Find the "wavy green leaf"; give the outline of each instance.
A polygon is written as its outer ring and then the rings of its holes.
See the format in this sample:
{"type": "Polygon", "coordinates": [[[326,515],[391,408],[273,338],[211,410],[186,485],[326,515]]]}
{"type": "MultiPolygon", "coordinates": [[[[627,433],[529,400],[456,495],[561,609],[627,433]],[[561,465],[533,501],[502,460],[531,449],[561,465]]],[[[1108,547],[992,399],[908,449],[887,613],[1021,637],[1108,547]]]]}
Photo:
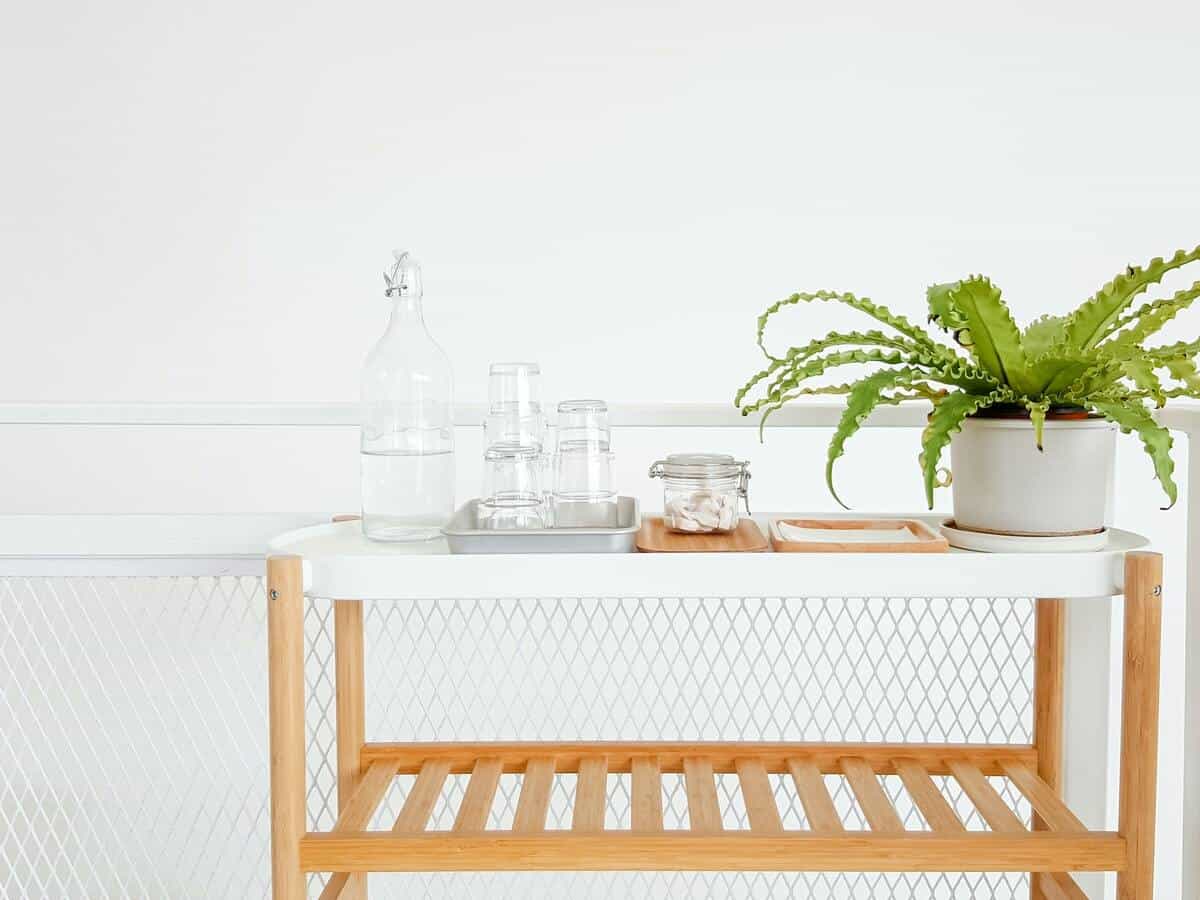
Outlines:
{"type": "Polygon", "coordinates": [[[1096,366],[1096,362],[1091,358],[1079,356],[1073,357],[1049,356],[1045,358],[1033,360],[1029,366],[1030,377],[1038,387],[1032,396],[1053,397],[1065,393],[1077,382],[1084,377],[1096,366]]]}
{"type": "Polygon", "coordinates": [[[1065,343],[1065,317],[1045,315],[1029,323],[1022,333],[1021,343],[1026,355],[1030,360],[1050,354],[1065,343]]]}
{"type": "MultiPolygon", "coordinates": [[[[1184,386],[1164,390],[1163,395],[1167,400],[1178,398],[1200,399],[1200,387],[1188,387],[1184,386]]],[[[1108,402],[1124,402],[1151,399],[1145,392],[1137,391],[1127,391],[1117,395],[1104,395],[1096,399],[1108,402]]]]}
{"type": "Polygon", "coordinates": [[[1200,353],[1200,340],[1194,341],[1182,341],[1167,345],[1162,345],[1138,349],[1145,357],[1163,360],[1186,357],[1193,357],[1200,353]]]}
{"type": "Polygon", "coordinates": [[[1000,290],[984,277],[976,276],[964,280],[951,287],[947,293],[948,300],[961,312],[971,336],[970,350],[982,367],[1019,393],[1028,395],[1036,392],[1037,386],[1032,383],[1025,354],[1021,344],[1021,334],[1007,306],[1002,299],[1000,290]]]}
{"type": "Polygon", "coordinates": [[[1156,405],[1160,407],[1165,403],[1164,389],[1160,379],[1155,372],[1155,363],[1142,358],[1124,360],[1121,364],[1121,370],[1124,376],[1128,378],[1139,388],[1155,400],[1156,405]]]}
{"type": "MultiPolygon", "coordinates": [[[[790,359],[774,359],[769,366],[756,373],[736,392],[734,402],[735,407],[740,407],[747,394],[757,385],[768,378],[778,370],[790,364],[790,359]]],[[[749,411],[744,410],[743,414],[749,411]]]]}
{"type": "Polygon", "coordinates": [[[851,293],[826,291],[818,291],[811,293],[795,293],[769,307],[757,320],[756,342],[766,357],[772,360],[779,359],[770,354],[765,347],[764,338],[767,323],[770,318],[785,307],[805,302],[837,302],[851,307],[868,315],[909,338],[920,345],[932,348],[939,346],[925,332],[901,315],[892,313],[887,309],[874,303],[868,298],[860,298],[851,293]]]}
{"type": "Polygon", "coordinates": [[[1168,371],[1171,377],[1182,383],[1187,390],[1200,391],[1200,374],[1195,359],[1183,357],[1169,359],[1162,364],[1168,371]]]}
{"type": "MultiPolygon", "coordinates": [[[[881,398],[880,405],[897,405],[906,401],[938,401],[948,393],[923,382],[897,384],[896,388],[905,388],[909,393],[901,392],[886,394],[881,398]]],[[[767,417],[788,403],[803,396],[818,395],[844,395],[849,393],[855,384],[841,384],[799,389],[789,394],[764,414],[759,426],[759,439],[761,443],[764,439],[764,431],[767,417]]]]}
{"type": "MultiPolygon", "coordinates": [[[[853,386],[848,384],[803,388],[792,391],[763,409],[760,418],[758,428],[758,436],[760,444],[765,441],[765,428],[771,416],[786,405],[803,396],[828,395],[841,395],[848,394],[853,386]]],[[[748,413],[744,410],[743,415],[748,413]]]]}
{"type": "Polygon", "coordinates": [[[1024,405],[1029,413],[1034,432],[1036,446],[1039,451],[1043,451],[1043,436],[1045,419],[1050,406],[1049,401],[1044,400],[1040,401],[1026,401],[1024,405]]]}
{"type": "Polygon", "coordinates": [[[869,415],[884,399],[884,392],[915,377],[920,377],[920,373],[910,369],[883,369],[865,377],[855,384],[847,397],[845,408],[829,445],[827,454],[826,481],[830,493],[843,508],[849,509],[836,491],[833,481],[834,464],[843,453],[846,441],[858,431],[869,415]]]}
{"type": "Polygon", "coordinates": [[[1178,291],[1170,298],[1156,300],[1145,304],[1113,326],[1109,336],[1098,347],[1102,350],[1115,346],[1136,346],[1161,329],[1179,313],[1187,309],[1200,295],[1200,280],[1189,288],[1178,291]]]}
{"type": "MultiPolygon", "coordinates": [[[[939,383],[960,388],[968,392],[986,394],[996,390],[1007,389],[989,373],[977,367],[960,362],[948,365],[925,366],[928,378],[939,383]]],[[[922,361],[916,360],[917,364],[925,365],[922,361]]]]}
{"type": "MultiPolygon", "coordinates": [[[[760,419],[758,430],[759,441],[763,443],[765,427],[770,416],[787,404],[803,396],[834,395],[846,395],[853,389],[853,384],[847,383],[797,389],[782,397],[775,403],[765,409],[760,419]]],[[[748,415],[751,411],[747,409],[743,411],[743,415],[748,415]]]]}
{"type": "Polygon", "coordinates": [[[923,473],[926,497],[929,509],[933,509],[933,492],[938,468],[942,453],[952,438],[961,428],[962,423],[968,416],[996,402],[991,395],[976,395],[961,393],[948,395],[936,404],[922,435],[922,451],[919,458],[923,473]]]}
{"type": "Polygon", "coordinates": [[[815,357],[797,364],[783,367],[768,387],[763,397],[743,407],[743,415],[786,402],[786,395],[808,379],[820,376],[830,369],[845,365],[879,363],[904,366],[920,370],[926,380],[976,393],[989,393],[999,390],[1011,393],[989,374],[957,358],[945,364],[939,358],[921,354],[903,354],[897,351],[891,352],[872,350],[851,350],[815,357]]]}
{"type": "Polygon", "coordinates": [[[1087,369],[1083,375],[1071,383],[1072,384],[1061,392],[1061,397],[1068,403],[1083,405],[1083,401],[1090,397],[1118,388],[1124,375],[1121,365],[1118,361],[1102,360],[1087,369]]]}
{"type": "Polygon", "coordinates": [[[824,351],[839,346],[880,347],[908,352],[917,352],[920,346],[908,338],[900,337],[890,337],[882,332],[874,329],[866,332],[830,332],[822,338],[816,339],[803,346],[791,348],[787,351],[786,359],[796,361],[804,360],[824,351]]]}
{"type": "Polygon", "coordinates": [[[1089,349],[1108,336],[1121,314],[1135,298],[1154,284],[1159,283],[1166,273],[1200,259],[1200,245],[1189,252],[1180,250],[1168,261],[1157,257],[1143,268],[1130,266],[1102,288],[1068,316],[1065,331],[1066,341],[1077,349],[1089,349]]]}
{"type": "Polygon", "coordinates": [[[951,294],[958,286],[958,282],[931,285],[927,290],[926,295],[929,313],[927,319],[949,333],[960,346],[970,349],[971,343],[970,335],[965,333],[969,327],[966,317],[953,301],[951,294]]]}
{"type": "MultiPolygon", "coordinates": [[[[735,393],[734,406],[740,407],[744,399],[753,388],[780,370],[792,367],[821,352],[838,346],[869,347],[878,347],[901,350],[914,354],[920,353],[921,358],[941,359],[940,355],[931,355],[903,337],[889,337],[876,329],[865,332],[832,332],[801,347],[790,348],[784,357],[775,359],[765,368],[756,373],[735,393]]],[[[947,363],[957,359],[947,351],[946,356],[947,363]]]]}
{"type": "Polygon", "coordinates": [[[1148,409],[1138,401],[1103,401],[1091,400],[1086,405],[1119,426],[1123,433],[1136,432],[1153,462],[1155,474],[1170,502],[1169,506],[1173,506],[1177,498],[1177,488],[1173,480],[1174,465],[1170,455],[1173,441],[1169,430],[1157,424],[1148,409]]]}
{"type": "Polygon", "coordinates": [[[769,387],[765,396],[743,408],[743,414],[750,414],[764,407],[778,402],[785,394],[795,389],[804,381],[821,375],[830,369],[846,365],[877,363],[892,365],[902,365],[905,361],[904,355],[897,351],[890,352],[874,350],[846,350],[814,357],[784,370],[769,387]]]}

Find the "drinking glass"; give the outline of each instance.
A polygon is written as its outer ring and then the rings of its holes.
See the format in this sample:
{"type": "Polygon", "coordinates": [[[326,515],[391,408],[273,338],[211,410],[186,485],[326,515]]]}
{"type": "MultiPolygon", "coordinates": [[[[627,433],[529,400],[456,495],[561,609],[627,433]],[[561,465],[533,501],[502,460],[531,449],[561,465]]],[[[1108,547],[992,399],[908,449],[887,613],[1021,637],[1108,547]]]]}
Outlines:
{"type": "Polygon", "coordinates": [[[573,400],[559,403],[556,427],[557,442],[553,465],[552,511],[555,527],[615,527],[617,523],[617,496],[614,484],[614,455],[611,451],[611,434],[606,403],[596,400],[573,400]]]}
{"type": "Polygon", "coordinates": [[[540,368],[536,362],[501,362],[491,364],[489,371],[489,410],[485,419],[486,446],[505,444],[542,447],[545,443],[546,425],[540,399],[540,368]]]}
{"type": "Polygon", "coordinates": [[[489,405],[493,411],[516,408],[541,408],[540,389],[540,365],[532,362],[493,362],[489,369],[489,405]]]}
{"type": "Polygon", "coordinates": [[[485,451],[484,470],[484,494],[478,505],[478,527],[489,529],[523,529],[548,527],[542,483],[543,460],[540,448],[524,445],[503,443],[490,447],[485,451]]]}
{"type": "Polygon", "coordinates": [[[611,449],[611,433],[606,402],[599,400],[567,400],[559,403],[557,409],[557,445],[559,453],[566,452],[594,451],[605,452],[611,449]]]}

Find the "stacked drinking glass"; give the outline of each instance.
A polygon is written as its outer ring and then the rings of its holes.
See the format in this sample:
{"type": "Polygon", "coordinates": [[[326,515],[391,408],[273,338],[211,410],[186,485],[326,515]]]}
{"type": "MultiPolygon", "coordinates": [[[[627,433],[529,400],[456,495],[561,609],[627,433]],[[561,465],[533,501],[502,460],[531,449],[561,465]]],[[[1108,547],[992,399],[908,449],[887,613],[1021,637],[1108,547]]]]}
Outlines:
{"type": "Polygon", "coordinates": [[[544,486],[546,424],[540,401],[540,370],[537,363],[492,363],[489,375],[489,410],[485,421],[484,490],[478,506],[478,526],[491,529],[524,529],[549,527],[549,519],[544,486]]]}
{"type": "Polygon", "coordinates": [[[600,400],[572,400],[559,403],[556,429],[557,443],[553,461],[553,481],[551,505],[555,527],[616,527],[618,500],[614,485],[613,456],[607,405],[600,400]]]}

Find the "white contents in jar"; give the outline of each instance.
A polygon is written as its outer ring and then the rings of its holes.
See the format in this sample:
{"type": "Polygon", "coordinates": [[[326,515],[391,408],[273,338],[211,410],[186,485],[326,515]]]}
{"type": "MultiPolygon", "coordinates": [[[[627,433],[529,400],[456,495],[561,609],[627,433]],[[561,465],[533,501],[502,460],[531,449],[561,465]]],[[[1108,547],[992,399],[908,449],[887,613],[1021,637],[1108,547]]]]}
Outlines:
{"type": "Polygon", "coordinates": [[[670,493],[665,501],[664,518],[666,526],[679,531],[694,532],[728,531],[732,529],[736,513],[737,496],[730,493],[699,490],[688,493],[670,493]]]}

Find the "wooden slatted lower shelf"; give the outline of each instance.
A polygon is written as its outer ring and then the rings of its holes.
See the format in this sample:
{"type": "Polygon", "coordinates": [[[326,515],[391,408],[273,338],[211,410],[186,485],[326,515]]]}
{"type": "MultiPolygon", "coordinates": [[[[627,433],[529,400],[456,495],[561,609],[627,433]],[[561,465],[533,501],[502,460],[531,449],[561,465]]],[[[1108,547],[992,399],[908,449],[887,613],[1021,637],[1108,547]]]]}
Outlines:
{"type": "MultiPolygon", "coordinates": [[[[1066,893],[1073,886],[1068,871],[1121,871],[1127,864],[1126,840],[1114,833],[1088,831],[1036,773],[1036,751],[1025,745],[981,745],[706,743],[476,743],[468,744],[366,744],[361,753],[364,775],[331,833],[308,833],[300,843],[302,869],[343,873],[378,871],[542,870],[998,871],[1051,872],[1066,893]],[[451,773],[471,775],[451,831],[428,831],[427,823],[447,777],[451,773]],[[604,830],[604,819],[609,774],[632,773],[630,830],[604,830]],[[504,773],[522,774],[520,795],[512,830],[486,829],[499,777],[504,773]],[[554,776],[568,772],[577,777],[571,830],[546,830],[546,818],[554,776]],[[365,831],[393,778],[400,774],[418,776],[393,827],[387,831],[365,831]],[[714,775],[736,773],[748,815],[748,829],[726,829],[718,805],[714,775]],[[689,810],[688,829],[663,830],[662,773],[683,773],[689,810]],[[767,777],[787,775],[809,822],[805,830],[785,830],[767,777]],[[845,777],[870,830],[847,830],[833,804],[823,775],[845,777]],[[968,830],[931,776],[952,775],[991,830],[968,830]],[[990,783],[988,775],[1009,778],[1049,828],[1031,832],[990,783]],[[897,775],[929,828],[908,831],[879,779],[879,775],[897,775]]],[[[325,896],[337,897],[345,878],[334,878],[325,896]]]]}

